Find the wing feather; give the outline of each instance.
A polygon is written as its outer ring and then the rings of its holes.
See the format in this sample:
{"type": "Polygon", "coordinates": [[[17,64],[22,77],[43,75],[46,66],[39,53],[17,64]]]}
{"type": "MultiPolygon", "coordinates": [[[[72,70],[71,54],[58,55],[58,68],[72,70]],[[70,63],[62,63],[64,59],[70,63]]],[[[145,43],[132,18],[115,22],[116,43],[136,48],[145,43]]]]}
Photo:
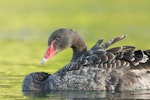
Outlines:
{"type": "Polygon", "coordinates": [[[88,51],[77,59],[77,61],[72,63],[72,62],[65,67],[65,69],[68,69],[68,71],[73,70],[77,70],[83,67],[88,67],[105,68],[125,68],[131,66],[129,67],[134,67],[134,68],[142,63],[146,63],[146,62],[150,61],[150,50],[145,51],[139,50],[135,50],[135,47],[133,46],[124,46],[116,47],[108,49],[107,48],[113,44],[122,40],[126,37],[125,36],[121,36],[110,40],[107,42],[103,44],[102,43],[104,39],[99,39],[95,45],[88,51]],[[74,65],[71,65],[72,64],[74,65]]]}

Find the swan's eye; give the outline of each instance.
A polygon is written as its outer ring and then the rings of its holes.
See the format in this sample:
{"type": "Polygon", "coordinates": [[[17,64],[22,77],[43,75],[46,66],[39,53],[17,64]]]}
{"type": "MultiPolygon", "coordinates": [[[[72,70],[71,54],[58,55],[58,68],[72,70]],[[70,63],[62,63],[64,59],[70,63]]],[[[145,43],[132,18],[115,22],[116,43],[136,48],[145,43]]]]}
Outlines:
{"type": "Polygon", "coordinates": [[[59,40],[61,38],[58,37],[54,40],[59,40]]]}

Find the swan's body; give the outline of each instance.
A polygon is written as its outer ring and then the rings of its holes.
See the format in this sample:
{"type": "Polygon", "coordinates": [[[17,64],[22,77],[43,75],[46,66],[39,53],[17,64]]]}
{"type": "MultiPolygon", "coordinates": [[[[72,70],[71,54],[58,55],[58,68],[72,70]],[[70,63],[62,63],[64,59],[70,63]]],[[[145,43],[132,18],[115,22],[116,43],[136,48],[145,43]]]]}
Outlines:
{"type": "Polygon", "coordinates": [[[55,73],[51,75],[47,73],[41,72],[35,72],[30,74],[24,79],[23,84],[23,88],[22,86],[23,91],[30,91],[34,90],[39,91],[62,90],[115,90],[120,91],[127,90],[146,89],[150,89],[150,50],[144,51],[140,50],[134,51],[135,47],[131,46],[123,46],[110,49],[106,49],[112,44],[125,38],[125,36],[118,37],[111,40],[102,45],[100,45],[104,39],[100,39],[88,52],[85,43],[80,35],[76,32],[72,30],[68,29],[60,29],[56,31],[52,33],[53,34],[49,37],[48,44],[49,46],[45,55],[44,58],[41,63],[43,64],[54,55],[62,50],[70,46],[73,50],[73,56],[71,62],[55,73]]]}

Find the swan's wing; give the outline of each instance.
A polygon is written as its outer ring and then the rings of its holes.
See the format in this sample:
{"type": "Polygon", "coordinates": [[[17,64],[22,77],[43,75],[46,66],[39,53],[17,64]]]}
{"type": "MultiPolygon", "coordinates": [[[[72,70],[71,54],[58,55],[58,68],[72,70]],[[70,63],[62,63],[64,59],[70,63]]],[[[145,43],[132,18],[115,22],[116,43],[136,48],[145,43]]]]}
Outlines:
{"type": "Polygon", "coordinates": [[[100,45],[103,41],[103,39],[100,39],[92,48],[79,58],[76,62],[72,62],[64,67],[63,69],[66,70],[70,71],[71,70],[77,70],[83,67],[91,67],[108,68],[113,68],[130,67],[135,67],[141,64],[143,64],[149,61],[150,57],[150,50],[145,51],[139,50],[135,51],[135,47],[133,46],[125,46],[115,47],[110,49],[106,49],[110,46],[115,43],[124,39],[126,37],[124,36],[120,36],[122,37],[117,37],[107,42],[102,45],[100,45]]]}
{"type": "Polygon", "coordinates": [[[124,39],[125,37],[126,36],[121,36],[110,40],[102,45],[99,45],[102,43],[102,39],[101,39],[91,48],[92,49],[86,52],[88,53],[86,53],[79,58],[79,62],[84,65],[87,66],[85,65],[97,64],[97,63],[101,64],[106,63],[110,63],[115,60],[116,60],[125,55],[130,55],[129,59],[130,58],[131,59],[132,58],[133,60],[133,52],[135,48],[136,47],[130,46],[124,46],[112,48],[107,50],[108,47],[115,43],[124,39]]]}
{"type": "Polygon", "coordinates": [[[133,46],[122,46],[109,49],[106,49],[110,46],[115,43],[124,39],[126,37],[124,36],[120,36],[122,37],[117,37],[109,41],[102,45],[99,45],[102,43],[102,39],[101,39],[93,46],[91,50],[90,50],[84,55],[80,58],[80,62],[85,66],[96,64],[98,63],[99,64],[106,64],[104,65],[110,64],[108,65],[112,64],[117,63],[117,65],[124,65],[123,62],[127,64],[128,66],[130,66],[128,65],[137,66],[142,63],[146,63],[150,58],[150,50],[144,51],[140,50],[136,50],[135,52],[135,47],[133,46]],[[120,61],[120,64],[119,63],[120,61]]]}

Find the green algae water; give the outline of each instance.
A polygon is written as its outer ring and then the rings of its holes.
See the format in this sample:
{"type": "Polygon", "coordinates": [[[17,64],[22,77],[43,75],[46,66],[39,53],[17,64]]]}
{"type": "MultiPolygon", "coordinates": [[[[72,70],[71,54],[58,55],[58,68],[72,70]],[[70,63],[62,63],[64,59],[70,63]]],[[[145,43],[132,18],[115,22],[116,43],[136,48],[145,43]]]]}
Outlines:
{"type": "Polygon", "coordinates": [[[47,72],[52,74],[61,68],[69,62],[71,58],[72,54],[72,50],[68,49],[55,56],[49,61],[44,65],[40,65],[40,62],[44,54],[47,47],[47,40],[50,33],[59,28],[71,28],[77,30],[84,37],[89,49],[96,43],[99,38],[104,38],[106,41],[112,38],[117,36],[126,35],[127,37],[126,39],[120,42],[113,45],[113,46],[128,45],[133,45],[137,47],[137,49],[150,49],[150,26],[150,12],[150,0],[125,0],[127,1],[119,0],[114,1],[112,0],[108,1],[104,0],[93,0],[89,1],[85,0],[80,1],[76,0],[66,0],[62,1],[58,0],[32,0],[32,2],[28,0],[1,0],[0,3],[0,62],[0,100],[25,100],[32,99],[42,100],[40,99],[49,100],[71,100],[80,98],[87,99],[94,99],[98,98],[105,99],[150,99],[150,90],[137,91],[127,92],[120,92],[92,91],[52,91],[45,93],[36,93],[38,92],[24,93],[22,91],[22,82],[26,75],[32,72],[37,72],[42,71],[47,72]]]}

